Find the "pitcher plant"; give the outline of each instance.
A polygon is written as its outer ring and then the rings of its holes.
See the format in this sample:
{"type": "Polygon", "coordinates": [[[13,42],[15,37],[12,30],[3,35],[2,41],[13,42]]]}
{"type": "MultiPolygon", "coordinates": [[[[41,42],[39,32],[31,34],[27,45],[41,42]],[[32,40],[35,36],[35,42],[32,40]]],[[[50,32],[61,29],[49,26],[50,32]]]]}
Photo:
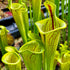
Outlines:
{"type": "Polygon", "coordinates": [[[28,70],[41,70],[42,68],[42,54],[44,51],[43,44],[42,43],[38,41],[33,40],[25,44],[19,49],[19,53],[20,53],[24,61],[25,65],[27,69],[28,70]],[[40,43],[40,44],[39,45],[39,43],[40,43]]]}
{"type": "Polygon", "coordinates": [[[44,4],[47,9],[49,13],[49,18],[39,21],[35,23],[40,33],[42,41],[45,46],[45,53],[43,54],[45,54],[44,58],[45,58],[44,62],[45,66],[45,70],[53,70],[54,58],[58,43],[60,35],[61,28],[62,29],[66,28],[66,23],[60,19],[56,17],[56,13],[55,10],[56,12],[56,7],[54,3],[53,5],[53,3],[49,1],[45,1],[44,4]]]}
{"type": "Polygon", "coordinates": [[[57,60],[60,64],[60,70],[69,70],[70,68],[70,53],[69,48],[67,44],[67,42],[66,40],[64,44],[60,44],[61,47],[59,49],[60,53],[59,58],[57,56],[57,60]]]}
{"type": "Polygon", "coordinates": [[[8,47],[7,36],[8,31],[4,26],[0,26],[0,46],[2,54],[3,55],[6,53],[5,48],[7,45],[8,47]]]}
{"type": "Polygon", "coordinates": [[[8,47],[8,45],[5,49],[7,52],[14,53],[14,52],[21,55],[27,69],[28,70],[38,70],[36,69],[41,70],[42,68],[42,53],[44,52],[44,48],[43,45],[40,40],[33,40],[29,42],[28,42],[22,46],[21,47],[18,51],[15,47],[11,46],[8,47]]]}
{"type": "Polygon", "coordinates": [[[60,70],[70,70],[70,52],[65,53],[62,57],[61,57],[57,59],[60,64],[60,70]]]}
{"type": "Polygon", "coordinates": [[[21,70],[21,58],[20,57],[17,53],[13,52],[9,52],[5,54],[4,54],[2,58],[2,62],[5,64],[6,68],[6,70],[21,70]]]}
{"type": "Polygon", "coordinates": [[[21,1],[23,0],[19,0],[19,3],[12,3],[12,1],[11,0],[7,0],[9,1],[9,8],[12,13],[13,16],[18,28],[21,35],[24,43],[28,42],[27,41],[27,36],[29,29],[29,25],[28,16],[28,12],[26,11],[28,11],[25,4],[21,1]]]}
{"type": "MultiPolygon", "coordinates": [[[[19,51],[14,48],[10,47],[7,47],[6,50],[11,54],[9,55],[8,55],[6,59],[4,59],[3,58],[5,58],[5,54],[4,56],[2,59],[2,60],[6,65],[7,63],[7,67],[10,63],[11,64],[9,57],[9,56],[13,56],[11,55],[15,56],[15,57],[17,60],[15,60],[15,62],[13,60],[13,64],[16,62],[16,64],[19,59],[20,61],[20,58],[16,57],[17,54],[18,56],[17,52],[18,54],[19,52],[22,57],[24,61],[25,65],[27,68],[27,70],[41,70],[42,68],[42,62],[43,64],[43,70],[54,70],[55,68],[54,61],[55,61],[57,56],[55,56],[60,54],[55,54],[56,52],[57,47],[60,36],[60,34],[61,30],[66,28],[66,23],[60,19],[56,16],[56,7],[54,3],[53,5],[53,3],[49,1],[45,1],[44,4],[47,9],[49,14],[49,18],[43,19],[45,20],[38,21],[40,17],[41,1],[42,0],[35,1],[37,0],[33,0],[31,1],[32,3],[33,12],[34,28],[35,26],[34,31],[35,29],[34,33],[29,32],[29,35],[28,33],[29,29],[28,18],[26,5],[21,1],[23,0],[19,0],[19,3],[11,3],[12,1],[10,2],[10,0],[9,1],[9,5],[10,3],[9,7],[9,8],[12,13],[17,25],[21,35],[24,43],[25,43],[19,50],[19,51]],[[40,38],[39,35],[37,33],[37,28],[38,28],[40,34],[40,38]],[[28,37],[32,40],[28,42],[27,41],[28,36],[30,36],[28,37]],[[9,50],[10,48],[10,52],[9,50]]],[[[21,66],[16,65],[17,66],[16,68],[21,66]]],[[[15,66],[13,67],[14,69],[12,70],[15,70],[15,66]]],[[[21,68],[18,68],[18,70],[21,70],[21,68]]],[[[55,0],[51,0],[53,1],[55,0]]],[[[67,57],[69,57],[68,55],[67,57]]],[[[14,57],[12,58],[13,59],[14,57]]],[[[11,69],[9,68],[11,70],[12,68],[11,69]]]]}

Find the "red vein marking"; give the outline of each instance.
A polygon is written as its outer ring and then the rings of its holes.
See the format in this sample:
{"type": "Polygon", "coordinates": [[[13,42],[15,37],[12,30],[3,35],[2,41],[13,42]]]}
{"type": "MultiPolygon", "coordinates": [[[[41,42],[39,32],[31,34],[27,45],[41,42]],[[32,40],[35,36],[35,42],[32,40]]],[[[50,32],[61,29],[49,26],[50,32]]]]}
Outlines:
{"type": "Polygon", "coordinates": [[[54,24],[53,15],[52,10],[50,5],[48,5],[50,13],[52,20],[52,27],[54,30],[54,24]]]}

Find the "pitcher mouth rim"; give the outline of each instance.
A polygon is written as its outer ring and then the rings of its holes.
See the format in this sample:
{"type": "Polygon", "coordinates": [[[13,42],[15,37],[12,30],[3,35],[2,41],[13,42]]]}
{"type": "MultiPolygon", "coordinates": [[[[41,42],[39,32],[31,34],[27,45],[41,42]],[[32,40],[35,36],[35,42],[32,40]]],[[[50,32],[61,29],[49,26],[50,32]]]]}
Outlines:
{"type": "MultiPolygon", "coordinates": [[[[42,47],[43,48],[39,51],[32,51],[28,49],[24,50],[21,50],[21,48],[19,49],[19,53],[22,53],[28,51],[35,54],[40,54],[44,52],[44,48],[42,47]]],[[[25,47],[28,43],[35,42],[37,41],[33,40],[29,42],[28,42],[21,47],[25,47]]]]}
{"type": "Polygon", "coordinates": [[[13,10],[16,10],[22,7],[22,5],[18,3],[12,3],[11,7],[9,7],[13,10]],[[18,7],[14,8],[15,5],[18,5],[18,7]],[[13,5],[14,5],[14,6],[13,7],[13,5]]]}
{"type": "MultiPolygon", "coordinates": [[[[67,24],[63,21],[64,26],[63,27],[59,27],[54,29],[54,30],[50,30],[50,31],[44,32],[39,28],[39,26],[37,25],[39,23],[39,21],[35,23],[39,31],[40,31],[41,34],[47,34],[47,33],[50,33],[55,31],[58,31],[58,30],[65,29],[67,26],[67,24]]],[[[58,18],[59,20],[62,20],[58,18]]],[[[45,21],[46,19],[44,19],[45,21]]],[[[56,17],[57,18],[57,17],[56,17]]],[[[48,18],[47,19],[48,19],[48,18]]]]}
{"type": "Polygon", "coordinates": [[[18,64],[21,60],[21,59],[18,53],[14,52],[9,52],[5,54],[4,55],[1,60],[2,60],[3,63],[10,65],[14,65],[18,64]],[[14,63],[6,62],[8,61],[4,60],[6,55],[11,53],[15,54],[18,58],[18,60],[14,63]]]}
{"type": "Polygon", "coordinates": [[[23,5],[19,3],[12,3],[11,7],[9,8],[12,10],[17,10],[21,8],[25,9],[26,12],[27,10],[27,9],[24,3],[23,4],[23,5]],[[17,5],[19,6],[15,8],[14,8],[16,4],[17,5]],[[23,8],[23,6],[24,6],[24,7],[23,8]]]}

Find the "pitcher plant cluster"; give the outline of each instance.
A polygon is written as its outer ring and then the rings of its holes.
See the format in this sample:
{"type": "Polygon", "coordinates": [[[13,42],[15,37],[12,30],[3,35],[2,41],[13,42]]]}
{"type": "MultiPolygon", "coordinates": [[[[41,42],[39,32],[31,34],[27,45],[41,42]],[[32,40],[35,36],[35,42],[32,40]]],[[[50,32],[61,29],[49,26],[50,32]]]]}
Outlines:
{"type": "MultiPolygon", "coordinates": [[[[2,37],[0,36],[1,47],[2,49],[1,49],[3,54],[2,61],[5,64],[7,70],[21,70],[21,57],[20,57],[21,54],[23,60],[27,69],[27,70],[55,70],[55,68],[58,61],[60,63],[61,70],[69,70],[70,69],[69,64],[70,64],[70,61],[69,60],[70,60],[70,51],[68,50],[68,46],[66,45],[66,41],[64,45],[63,44],[61,44],[62,47],[60,48],[60,54],[59,51],[57,51],[57,46],[59,41],[59,38],[60,38],[60,33],[62,29],[65,29],[66,28],[66,23],[63,20],[60,19],[56,16],[56,5],[53,2],[50,1],[46,1],[44,2],[44,5],[46,8],[48,10],[49,16],[48,18],[43,19],[41,18],[41,3],[42,1],[41,0],[29,0],[29,1],[27,1],[29,3],[29,6],[30,6],[30,21],[31,21],[31,26],[29,25],[29,18],[28,18],[28,9],[25,1],[24,2],[22,0],[18,0],[18,3],[12,3],[12,0],[8,0],[8,2],[9,4],[8,4],[8,7],[9,9],[12,12],[13,17],[17,25],[18,28],[21,35],[24,44],[21,46],[21,48],[18,50],[14,47],[12,46],[8,46],[6,42],[6,45],[4,45],[6,41],[7,42],[6,39],[5,39],[6,38],[6,34],[5,34],[5,38],[4,39],[1,39],[4,35],[2,37]],[[31,7],[33,11],[33,16],[32,16],[31,7]],[[29,30],[29,28],[31,29],[29,30]],[[5,41],[3,41],[5,39],[5,41]],[[5,50],[6,52],[4,52],[5,50]],[[31,28],[30,27],[31,27],[31,28]]],[[[0,27],[0,35],[4,33],[2,31],[3,31],[3,28],[6,28],[3,26],[0,27]],[[2,28],[2,29],[1,29],[2,28]],[[2,33],[1,32],[2,32],[2,33]]],[[[6,33],[7,32],[6,29],[4,29],[4,32],[6,33]]],[[[53,1],[53,0],[52,0],[53,1]]]]}

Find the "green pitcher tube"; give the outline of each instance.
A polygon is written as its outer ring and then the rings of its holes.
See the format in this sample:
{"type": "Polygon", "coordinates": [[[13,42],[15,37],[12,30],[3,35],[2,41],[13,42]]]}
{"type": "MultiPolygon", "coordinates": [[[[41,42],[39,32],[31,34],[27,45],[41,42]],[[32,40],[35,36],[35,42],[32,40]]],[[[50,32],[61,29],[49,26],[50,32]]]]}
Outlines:
{"type": "Polygon", "coordinates": [[[38,33],[38,31],[35,25],[35,22],[40,20],[41,12],[41,4],[42,0],[32,0],[31,3],[32,3],[33,15],[34,28],[34,32],[37,33],[38,33]]]}
{"type": "Polygon", "coordinates": [[[60,19],[56,17],[56,12],[55,14],[56,8],[55,4],[51,3],[53,2],[47,1],[45,2],[44,3],[45,6],[48,10],[49,14],[49,18],[39,21],[35,23],[41,35],[42,39],[43,38],[42,42],[43,40],[45,47],[45,54],[44,52],[45,56],[44,59],[45,57],[45,70],[53,70],[54,60],[54,58],[57,47],[60,35],[61,28],[62,29],[66,28],[66,26],[65,22],[60,19]]]}
{"type": "Polygon", "coordinates": [[[44,51],[43,46],[40,42],[40,45],[37,41],[33,40],[34,41],[31,41],[25,44],[19,49],[19,53],[20,53],[24,61],[25,65],[27,69],[28,70],[41,70],[42,68],[42,54],[44,51]]]}
{"type": "Polygon", "coordinates": [[[9,52],[5,54],[4,54],[2,58],[2,62],[5,64],[6,68],[6,70],[21,70],[21,59],[19,55],[20,54],[18,54],[14,52],[9,52]]]}
{"type": "Polygon", "coordinates": [[[6,53],[5,48],[7,46],[8,46],[7,38],[7,34],[8,30],[3,26],[0,26],[0,46],[2,54],[3,55],[6,53]]]}
{"type": "Polygon", "coordinates": [[[29,30],[29,26],[28,15],[28,11],[24,3],[20,4],[21,3],[12,3],[11,6],[9,6],[10,11],[12,12],[13,16],[18,28],[24,43],[28,42],[27,41],[27,35],[29,30]]]}
{"type": "Polygon", "coordinates": [[[40,19],[41,9],[41,4],[42,0],[32,0],[32,4],[33,12],[33,17],[34,23],[39,20],[40,20],[39,17],[40,19]]]}
{"type": "Polygon", "coordinates": [[[12,4],[12,0],[8,0],[8,4],[9,2],[8,6],[10,7],[12,4]]]}
{"type": "MultiPolygon", "coordinates": [[[[26,26],[28,26],[28,28],[29,28],[28,24],[29,25],[28,23],[27,25],[28,21],[27,9],[23,8],[19,8],[16,10],[14,9],[16,8],[12,9],[12,13],[16,23],[22,37],[24,43],[28,42],[27,41],[27,33],[28,31],[26,26]],[[17,16],[17,14],[18,14],[18,15],[17,16]],[[25,17],[26,17],[26,18],[25,19],[25,17]],[[27,21],[26,22],[26,20],[27,20],[27,21]]],[[[14,4],[17,5],[15,3],[11,5],[14,6],[14,4]]]]}

